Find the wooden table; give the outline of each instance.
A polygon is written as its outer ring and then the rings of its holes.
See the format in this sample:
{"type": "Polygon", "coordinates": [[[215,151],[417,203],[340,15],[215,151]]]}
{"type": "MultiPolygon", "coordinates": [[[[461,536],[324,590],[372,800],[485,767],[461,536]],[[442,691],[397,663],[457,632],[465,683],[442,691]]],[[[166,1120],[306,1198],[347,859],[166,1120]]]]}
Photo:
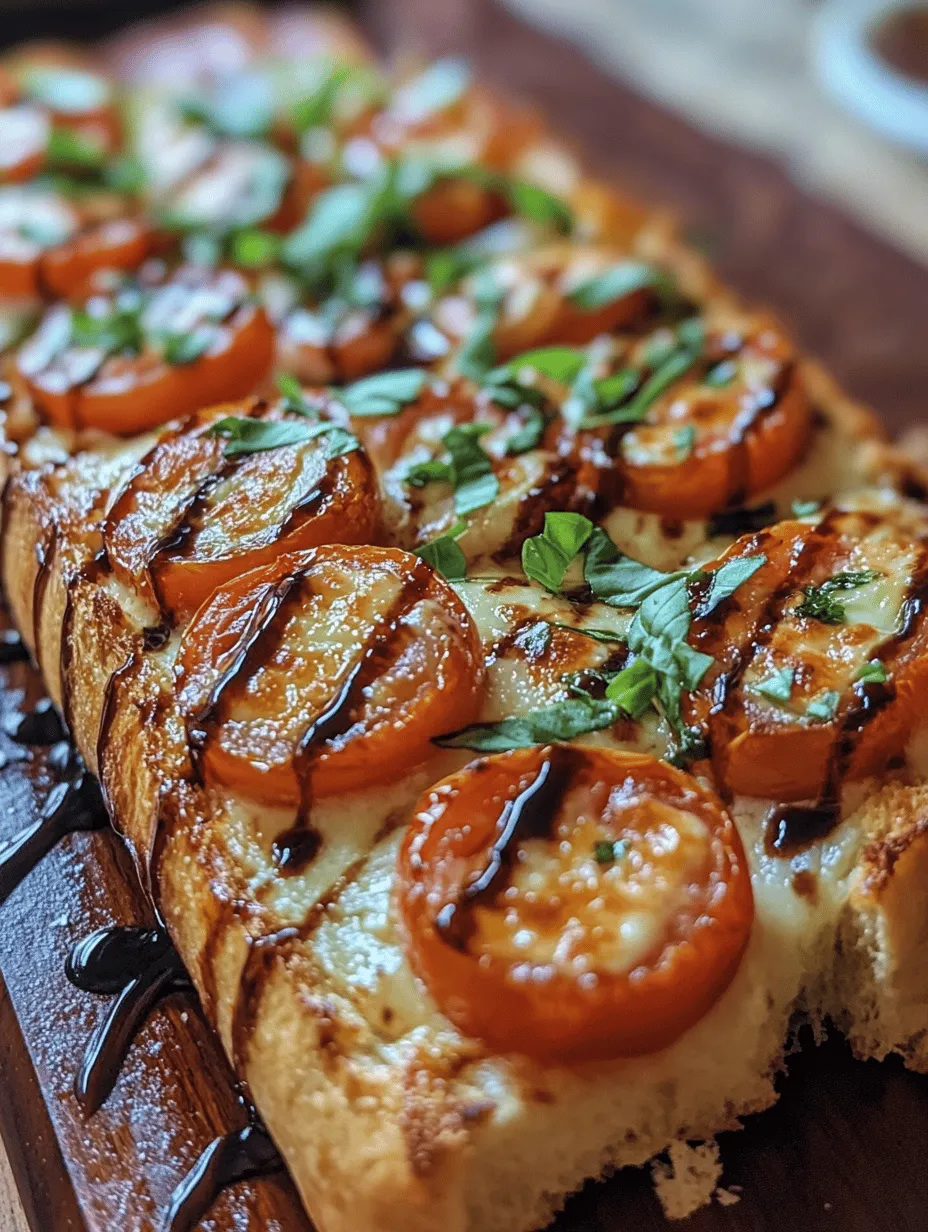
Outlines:
{"type": "MultiPolygon", "coordinates": [[[[708,138],[595,69],[572,47],[528,28],[488,0],[370,0],[365,18],[384,48],[414,47],[426,52],[467,51],[481,75],[539,102],[589,153],[594,164],[644,199],[676,207],[690,231],[712,246],[716,263],[744,295],[771,304],[798,334],[804,346],[826,360],[854,394],[876,406],[896,430],[924,415],[928,388],[928,279],[919,267],[795,185],[770,160],[708,138]]],[[[94,1210],[89,1197],[99,1178],[120,1173],[105,1153],[118,1148],[140,1173],[128,1190],[141,1209],[153,1209],[171,1183],[156,1152],[142,1150],[146,1140],[167,1142],[166,1104],[180,1123],[188,1156],[218,1128],[235,1123],[235,1104],[216,1046],[188,1003],[170,1004],[157,1013],[106,1117],[84,1127],[68,1104],[68,1077],[58,1072],[86,1033],[86,1013],[63,1041],[49,1039],[40,1014],[22,1014],[28,999],[62,995],[60,962],[66,940],[38,929],[55,894],[70,903],[67,933],[80,935],[107,918],[137,918],[142,906],[111,834],[68,840],[2,910],[0,962],[18,1001],[16,1016],[0,981],[0,1070],[8,1098],[0,1104],[0,1128],[11,1152],[9,1161],[0,1148],[0,1229],[4,1232],[51,1232],[88,1227],[113,1232],[149,1232],[150,1222],[129,1222],[126,1205],[94,1210]],[[13,932],[35,945],[32,982],[10,957],[13,932]],[[95,891],[74,890],[90,869],[95,891]],[[16,1193],[13,1174],[25,1192],[25,1210],[16,1193]]],[[[928,1180],[923,1148],[928,1136],[928,1083],[895,1065],[854,1065],[837,1043],[797,1059],[782,1102],[738,1135],[724,1135],[726,1182],[744,1184],[744,1199],[735,1206],[707,1208],[685,1225],[690,1232],[924,1232],[928,1222],[928,1180]]],[[[558,1222],[559,1232],[609,1232],[632,1225],[640,1232],[667,1230],[643,1172],[611,1185],[587,1187],[558,1222]]],[[[205,1225],[220,1231],[306,1227],[289,1186],[280,1181],[238,1188],[205,1225]]],[[[30,806],[30,776],[15,767],[0,778],[0,799],[15,800],[18,825],[30,806]]],[[[0,815],[0,839],[12,832],[13,820],[0,815]]]]}

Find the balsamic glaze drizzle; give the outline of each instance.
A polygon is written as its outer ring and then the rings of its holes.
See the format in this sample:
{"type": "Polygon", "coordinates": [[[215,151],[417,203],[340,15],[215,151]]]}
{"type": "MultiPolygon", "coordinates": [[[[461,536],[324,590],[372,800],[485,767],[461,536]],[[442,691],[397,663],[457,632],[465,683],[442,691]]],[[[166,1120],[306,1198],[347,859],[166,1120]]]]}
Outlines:
{"type": "Polygon", "coordinates": [[[214,1139],[203,1152],[173,1193],[162,1224],[162,1232],[191,1232],[215,1201],[223,1189],[239,1181],[270,1175],[282,1171],[284,1166],[276,1148],[264,1129],[253,1122],[244,1128],[214,1139]]]}
{"type": "Polygon", "coordinates": [[[49,747],[67,739],[67,732],[61,719],[50,698],[43,698],[38,701],[33,710],[20,716],[10,735],[17,743],[41,747],[49,747]]]}
{"type": "Polygon", "coordinates": [[[82,990],[102,994],[117,994],[116,999],[91,1036],[84,1051],[74,1085],[75,1095],[86,1116],[93,1116],[112,1091],[133,1040],[150,1012],[162,998],[172,992],[191,988],[189,977],[165,930],[117,926],[100,930],[76,944],[67,961],[66,973],[69,980],[82,990]]]}
{"type": "Polygon", "coordinates": [[[545,836],[549,834],[573,775],[583,758],[582,750],[566,745],[555,745],[549,749],[536,775],[515,798],[506,803],[497,823],[497,836],[490,850],[488,864],[465,888],[457,901],[446,904],[439,912],[435,921],[436,930],[448,944],[459,950],[465,949],[470,936],[473,908],[482,902],[491,902],[504,886],[515,858],[517,841],[545,836]]]}
{"type": "Polygon", "coordinates": [[[77,832],[99,830],[109,823],[96,782],[74,755],[70,776],[65,781],[57,783],[51,788],[38,819],[0,846],[0,905],[44,856],[66,836],[77,832]]]}

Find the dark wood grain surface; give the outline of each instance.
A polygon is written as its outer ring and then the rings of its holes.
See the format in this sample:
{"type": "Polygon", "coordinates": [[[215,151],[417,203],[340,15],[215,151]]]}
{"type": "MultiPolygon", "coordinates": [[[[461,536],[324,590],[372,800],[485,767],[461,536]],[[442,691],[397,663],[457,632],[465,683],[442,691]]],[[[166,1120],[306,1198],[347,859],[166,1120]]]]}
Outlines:
{"type": "MultiPolygon", "coordinates": [[[[928,388],[928,282],[925,272],[819,201],[801,193],[773,163],[705,137],[592,68],[577,50],[528,28],[485,0],[370,0],[366,18],[382,47],[468,51],[481,74],[542,104],[586,148],[594,164],[644,199],[674,206],[691,232],[712,241],[716,263],[746,296],[773,304],[809,349],[825,358],[855,394],[875,405],[896,429],[923,416],[928,388]]],[[[110,1101],[90,1122],[82,1117],[70,1090],[81,1049],[107,1002],[71,988],[63,973],[69,945],[104,923],[145,921],[146,907],[116,836],[106,832],[69,838],[38,867],[0,910],[0,1127],[33,1232],[147,1232],[155,1228],[173,1186],[213,1135],[244,1123],[227,1067],[191,996],[177,994],[158,1009],[142,1032],[110,1101]]],[[[693,1232],[928,1232],[928,1082],[895,1064],[854,1063],[837,1041],[794,1058],[778,1107],[751,1120],[744,1133],[723,1135],[724,1184],[742,1187],[740,1202],[703,1209],[682,1226],[693,1232]]],[[[584,1190],[557,1223],[557,1232],[649,1232],[669,1228],[641,1171],[584,1190]]],[[[225,1195],[202,1226],[215,1232],[304,1232],[309,1227],[289,1182],[276,1179],[240,1185],[225,1195]]],[[[51,783],[44,752],[27,754],[0,732],[0,842],[33,817],[51,783]]],[[[0,729],[42,693],[28,665],[0,671],[0,729]]]]}

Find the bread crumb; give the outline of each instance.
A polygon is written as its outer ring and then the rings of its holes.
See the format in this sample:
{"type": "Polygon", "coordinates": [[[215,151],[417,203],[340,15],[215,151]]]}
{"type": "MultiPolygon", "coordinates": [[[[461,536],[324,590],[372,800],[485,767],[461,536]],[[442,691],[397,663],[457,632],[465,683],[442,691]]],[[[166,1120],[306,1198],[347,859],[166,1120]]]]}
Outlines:
{"type": "Polygon", "coordinates": [[[672,1143],[667,1152],[667,1160],[656,1160],[652,1165],[652,1175],[656,1193],[668,1219],[683,1219],[711,1201],[716,1192],[722,1171],[718,1144],[713,1140],[692,1145],[683,1141],[672,1143]]]}
{"type": "Polygon", "coordinates": [[[719,1186],[715,1191],[713,1196],[716,1202],[723,1206],[730,1206],[735,1204],[740,1201],[740,1193],[736,1192],[733,1188],[726,1188],[719,1186]]]}

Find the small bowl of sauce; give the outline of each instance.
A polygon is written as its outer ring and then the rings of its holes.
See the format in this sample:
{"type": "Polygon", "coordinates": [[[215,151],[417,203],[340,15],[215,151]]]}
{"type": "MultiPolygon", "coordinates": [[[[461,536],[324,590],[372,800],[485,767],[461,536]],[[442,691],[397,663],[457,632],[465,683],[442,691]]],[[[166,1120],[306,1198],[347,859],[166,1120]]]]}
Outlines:
{"type": "Polygon", "coordinates": [[[815,52],[819,77],[826,88],[848,110],[888,138],[928,156],[928,2],[921,0],[833,0],[824,6],[817,23],[815,52]]]}

